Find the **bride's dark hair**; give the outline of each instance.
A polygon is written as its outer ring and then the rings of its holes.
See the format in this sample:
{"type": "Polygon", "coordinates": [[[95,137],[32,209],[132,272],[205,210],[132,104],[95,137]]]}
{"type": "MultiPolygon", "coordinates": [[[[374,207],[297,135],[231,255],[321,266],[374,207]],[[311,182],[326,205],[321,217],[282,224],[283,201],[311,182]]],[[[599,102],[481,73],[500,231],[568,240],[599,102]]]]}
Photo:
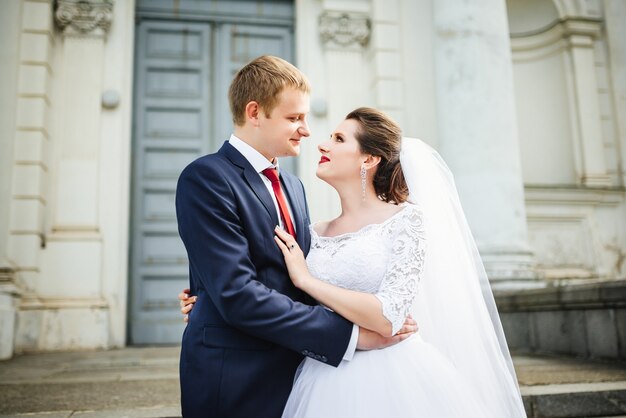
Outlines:
{"type": "Polygon", "coordinates": [[[355,120],[359,125],[355,136],[359,144],[362,153],[380,156],[381,160],[377,167],[373,180],[375,191],[381,200],[397,204],[405,202],[408,198],[408,188],[402,170],[399,157],[402,139],[401,130],[397,123],[381,111],[372,108],[362,107],[354,110],[346,116],[345,120],[355,120]]]}

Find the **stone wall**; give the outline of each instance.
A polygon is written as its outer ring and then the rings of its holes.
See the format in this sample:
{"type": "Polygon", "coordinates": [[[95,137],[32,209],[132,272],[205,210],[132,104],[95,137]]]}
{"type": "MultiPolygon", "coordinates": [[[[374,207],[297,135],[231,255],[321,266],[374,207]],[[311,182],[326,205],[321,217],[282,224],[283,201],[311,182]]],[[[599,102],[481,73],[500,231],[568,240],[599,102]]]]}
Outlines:
{"type": "Polygon", "coordinates": [[[496,293],[496,300],[509,347],[514,351],[525,352],[564,354],[588,358],[597,358],[626,360],[626,280],[554,286],[542,289],[523,290],[496,293]]]}

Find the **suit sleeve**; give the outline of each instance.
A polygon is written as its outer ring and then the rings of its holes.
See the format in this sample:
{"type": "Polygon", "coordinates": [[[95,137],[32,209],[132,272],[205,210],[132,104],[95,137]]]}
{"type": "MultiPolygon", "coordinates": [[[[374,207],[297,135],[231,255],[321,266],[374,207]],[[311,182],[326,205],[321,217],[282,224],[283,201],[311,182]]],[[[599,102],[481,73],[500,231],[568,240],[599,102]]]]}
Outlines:
{"type": "Polygon", "coordinates": [[[187,250],[191,272],[206,290],[213,303],[228,324],[248,334],[264,339],[335,366],[339,364],[348,345],[353,325],[338,315],[320,306],[311,306],[296,302],[285,295],[268,288],[256,280],[256,269],[251,260],[247,240],[240,221],[234,192],[221,173],[206,166],[198,166],[192,163],[182,173],[177,186],[176,203],[179,232],[187,250]]]}

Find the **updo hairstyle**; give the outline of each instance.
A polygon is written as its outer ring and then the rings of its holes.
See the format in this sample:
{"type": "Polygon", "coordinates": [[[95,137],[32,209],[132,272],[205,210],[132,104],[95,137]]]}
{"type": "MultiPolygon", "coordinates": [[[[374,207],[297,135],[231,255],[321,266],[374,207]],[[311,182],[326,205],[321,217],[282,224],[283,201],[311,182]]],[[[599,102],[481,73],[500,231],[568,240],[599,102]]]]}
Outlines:
{"type": "Polygon", "coordinates": [[[360,145],[361,153],[370,154],[381,158],[373,178],[373,184],[377,195],[382,201],[399,204],[408,200],[408,187],[405,180],[399,158],[402,139],[401,129],[391,118],[382,112],[372,108],[362,107],[352,111],[346,116],[345,120],[355,120],[359,126],[356,133],[356,138],[360,145]]]}

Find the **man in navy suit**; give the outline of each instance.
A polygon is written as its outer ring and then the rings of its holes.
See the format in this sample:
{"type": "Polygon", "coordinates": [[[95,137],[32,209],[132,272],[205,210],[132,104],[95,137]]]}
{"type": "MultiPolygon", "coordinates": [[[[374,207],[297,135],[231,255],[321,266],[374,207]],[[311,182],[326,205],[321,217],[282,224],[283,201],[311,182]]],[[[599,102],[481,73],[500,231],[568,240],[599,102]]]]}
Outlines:
{"type": "Polygon", "coordinates": [[[307,253],[310,245],[309,214],[302,182],[284,171],[272,181],[266,169],[278,168],[277,157],[298,156],[300,142],[310,135],[306,119],[309,110],[309,83],[294,66],[279,58],[262,55],[238,71],[228,91],[235,130],[217,153],[199,158],[186,167],[179,178],[176,195],[176,206],[179,231],[189,257],[191,294],[198,297],[183,335],[180,368],[182,413],[184,417],[280,417],[290,391],[296,369],[304,355],[336,367],[342,360],[350,360],[356,348],[365,349],[380,348],[398,342],[402,337],[385,338],[354,325],[335,313],[318,305],[309,297],[294,287],[288,275],[281,252],[273,240],[275,227],[279,225],[294,234],[300,247],[307,253]]]}

